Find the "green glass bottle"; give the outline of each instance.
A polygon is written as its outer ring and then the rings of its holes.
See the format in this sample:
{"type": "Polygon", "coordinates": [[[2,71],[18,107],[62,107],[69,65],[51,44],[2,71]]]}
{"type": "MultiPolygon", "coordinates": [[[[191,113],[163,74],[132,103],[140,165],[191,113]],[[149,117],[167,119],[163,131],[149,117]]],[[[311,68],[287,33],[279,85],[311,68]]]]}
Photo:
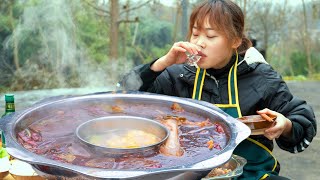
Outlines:
{"type": "Polygon", "coordinates": [[[15,112],[14,96],[13,94],[6,94],[5,97],[5,113],[1,116],[3,117],[11,113],[15,112]]]}
{"type": "Polygon", "coordinates": [[[4,134],[3,136],[3,132],[0,128],[0,152],[3,146],[3,140],[4,134]]]}
{"type": "MultiPolygon", "coordinates": [[[[6,94],[5,97],[5,113],[1,116],[3,117],[11,113],[15,112],[14,95],[12,94],[6,94]]],[[[7,146],[5,145],[6,143],[4,134],[2,130],[0,130],[0,139],[1,143],[0,141],[2,147],[4,148],[7,146]]]]}
{"type": "Polygon", "coordinates": [[[0,145],[0,159],[6,157],[10,158],[10,155],[7,153],[6,149],[4,136],[3,131],[0,130],[1,131],[1,135],[0,140],[1,138],[0,145]]]}

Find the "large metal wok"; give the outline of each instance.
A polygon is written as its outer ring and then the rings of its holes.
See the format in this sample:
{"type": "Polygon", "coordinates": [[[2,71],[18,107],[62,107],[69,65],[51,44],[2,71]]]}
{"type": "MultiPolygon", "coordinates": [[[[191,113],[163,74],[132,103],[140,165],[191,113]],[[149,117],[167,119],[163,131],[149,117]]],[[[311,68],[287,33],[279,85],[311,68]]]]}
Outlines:
{"type": "MultiPolygon", "coordinates": [[[[228,115],[212,104],[205,102],[182,98],[136,92],[126,93],[103,93],[80,96],[58,97],[50,98],[38,103],[23,111],[12,114],[0,120],[0,129],[4,130],[6,136],[7,150],[12,156],[23,161],[30,163],[40,175],[50,179],[62,178],[71,179],[124,179],[128,178],[133,179],[159,179],[176,178],[191,179],[205,176],[208,171],[225,163],[230,159],[235,148],[238,144],[250,135],[250,129],[244,124],[228,115]],[[164,167],[145,169],[121,169],[95,168],[57,161],[35,153],[24,147],[18,139],[18,133],[32,124],[49,117],[51,113],[60,113],[61,110],[67,111],[73,109],[77,114],[77,108],[88,103],[101,104],[110,104],[114,105],[123,104],[143,104],[143,107],[153,107],[169,107],[174,103],[178,103],[186,112],[207,118],[212,121],[222,124],[223,128],[227,135],[227,140],[224,146],[220,150],[212,151],[210,155],[195,154],[194,159],[179,164],[179,158],[177,158],[177,164],[164,167]]],[[[143,116],[144,113],[138,112],[131,112],[131,114],[127,112],[126,115],[143,116]]],[[[56,128],[57,133],[63,134],[63,132],[59,132],[59,128],[56,128]]],[[[59,127],[63,127],[65,123],[61,123],[59,127]]]]}

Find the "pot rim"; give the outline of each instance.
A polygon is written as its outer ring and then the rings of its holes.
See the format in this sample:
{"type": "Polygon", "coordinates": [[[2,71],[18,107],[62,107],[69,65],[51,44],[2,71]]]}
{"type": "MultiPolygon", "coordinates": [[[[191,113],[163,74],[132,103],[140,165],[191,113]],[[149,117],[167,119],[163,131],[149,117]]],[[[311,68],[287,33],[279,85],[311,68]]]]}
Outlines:
{"type": "Polygon", "coordinates": [[[199,101],[187,98],[176,97],[149,93],[137,92],[129,93],[125,92],[117,93],[111,92],[113,93],[98,93],[79,96],[58,97],[56,100],[51,100],[54,98],[49,98],[49,102],[45,100],[35,104],[23,111],[13,113],[1,119],[0,124],[0,129],[4,130],[5,135],[6,133],[7,149],[8,153],[14,157],[32,164],[52,166],[77,173],[96,178],[117,178],[119,179],[140,177],[155,174],[171,172],[202,171],[211,169],[223,164],[230,159],[233,152],[237,145],[249,136],[251,132],[249,128],[243,123],[230,116],[214,105],[204,101],[199,101]],[[62,103],[67,101],[71,101],[95,98],[138,98],[136,97],[149,100],[167,101],[176,102],[180,104],[191,104],[196,108],[200,108],[216,115],[222,118],[232,131],[230,133],[230,138],[229,142],[224,149],[218,152],[210,158],[194,164],[188,165],[183,165],[171,168],[159,168],[144,170],[125,170],[104,169],[80,166],[71,164],[64,163],[46,158],[37,154],[31,152],[26,149],[20,144],[17,141],[14,134],[17,123],[29,113],[45,106],[51,105],[55,103],[62,103]]]}

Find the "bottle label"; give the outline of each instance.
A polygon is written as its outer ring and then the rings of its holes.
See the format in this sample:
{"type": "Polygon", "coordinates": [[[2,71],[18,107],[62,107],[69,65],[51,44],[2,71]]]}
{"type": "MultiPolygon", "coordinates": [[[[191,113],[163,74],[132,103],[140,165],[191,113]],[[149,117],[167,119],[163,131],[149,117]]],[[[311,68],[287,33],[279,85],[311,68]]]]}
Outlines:
{"type": "Polygon", "coordinates": [[[6,111],[9,112],[14,112],[15,110],[15,104],[13,103],[6,103],[6,111]]]}
{"type": "Polygon", "coordinates": [[[0,130],[0,150],[2,147],[2,130],[0,130]]]}
{"type": "Polygon", "coordinates": [[[5,147],[5,141],[3,132],[0,128],[0,148],[5,147]]]}

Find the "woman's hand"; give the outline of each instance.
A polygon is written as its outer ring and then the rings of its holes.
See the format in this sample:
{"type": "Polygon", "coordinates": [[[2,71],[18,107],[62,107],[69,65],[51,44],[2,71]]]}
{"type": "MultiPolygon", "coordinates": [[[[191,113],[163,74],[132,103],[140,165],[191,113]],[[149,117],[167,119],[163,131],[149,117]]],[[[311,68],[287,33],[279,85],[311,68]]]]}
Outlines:
{"type": "Polygon", "coordinates": [[[275,121],[275,125],[265,130],[264,135],[266,137],[271,140],[278,138],[281,136],[288,137],[291,135],[292,126],[292,122],[280,113],[273,111],[269,109],[266,108],[264,109],[256,112],[259,114],[263,114],[272,115],[277,117],[275,121]]]}
{"type": "Polygon", "coordinates": [[[170,66],[174,64],[181,64],[185,62],[187,58],[186,52],[188,52],[191,54],[198,54],[199,51],[201,51],[200,47],[196,45],[189,42],[177,42],[173,44],[173,45],[166,55],[163,56],[156,61],[151,67],[152,70],[155,71],[161,71],[170,66]]]}

